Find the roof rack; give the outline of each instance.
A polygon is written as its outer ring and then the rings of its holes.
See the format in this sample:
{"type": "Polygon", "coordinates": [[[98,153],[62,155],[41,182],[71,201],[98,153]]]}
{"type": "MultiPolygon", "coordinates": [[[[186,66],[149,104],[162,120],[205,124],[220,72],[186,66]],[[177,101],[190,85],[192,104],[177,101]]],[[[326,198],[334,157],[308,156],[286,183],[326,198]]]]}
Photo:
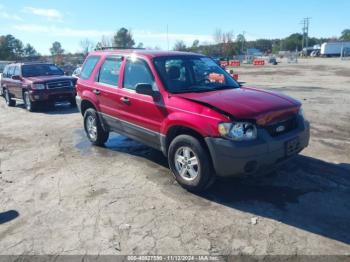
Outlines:
{"type": "Polygon", "coordinates": [[[95,48],[95,51],[102,50],[145,50],[145,48],[141,48],[127,47],[118,47],[113,46],[109,47],[103,47],[95,48]]]}

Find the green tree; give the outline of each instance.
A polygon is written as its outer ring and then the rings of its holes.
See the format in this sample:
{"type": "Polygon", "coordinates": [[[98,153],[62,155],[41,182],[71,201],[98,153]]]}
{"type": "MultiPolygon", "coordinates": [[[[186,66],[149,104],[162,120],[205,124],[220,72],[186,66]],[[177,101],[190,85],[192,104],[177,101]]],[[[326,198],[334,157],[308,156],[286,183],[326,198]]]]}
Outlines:
{"type": "Polygon", "coordinates": [[[340,39],[342,40],[349,41],[350,39],[350,29],[346,29],[342,31],[340,39]]]}
{"type": "Polygon", "coordinates": [[[53,58],[54,63],[59,64],[63,64],[63,59],[64,49],[62,47],[60,42],[57,41],[53,43],[51,49],[50,47],[50,52],[53,58]]]}
{"type": "Polygon", "coordinates": [[[113,38],[113,44],[115,47],[124,48],[131,48],[135,45],[135,41],[134,40],[131,32],[125,28],[120,28],[113,38]]]}
{"type": "Polygon", "coordinates": [[[140,49],[144,48],[144,45],[141,41],[139,44],[138,42],[137,48],[142,48],[140,49]]]}
{"type": "Polygon", "coordinates": [[[53,43],[51,49],[50,47],[50,52],[52,56],[54,56],[63,55],[64,53],[64,49],[62,47],[61,43],[57,41],[53,43]]]}
{"type": "Polygon", "coordinates": [[[296,33],[292,34],[283,40],[283,44],[284,48],[286,51],[290,51],[301,50],[302,48],[302,43],[303,35],[299,33],[296,33]]]}
{"type": "Polygon", "coordinates": [[[177,41],[176,41],[174,46],[173,49],[175,51],[186,51],[187,49],[186,45],[185,45],[184,41],[180,40],[179,40],[177,41]]]}
{"type": "Polygon", "coordinates": [[[1,36],[0,39],[0,58],[6,60],[12,60],[19,59],[23,54],[23,43],[18,39],[11,35],[7,35],[5,36],[1,36]]]}
{"type": "Polygon", "coordinates": [[[29,44],[28,44],[24,47],[23,52],[23,56],[28,57],[33,57],[38,56],[38,52],[36,51],[34,47],[29,44]]]}

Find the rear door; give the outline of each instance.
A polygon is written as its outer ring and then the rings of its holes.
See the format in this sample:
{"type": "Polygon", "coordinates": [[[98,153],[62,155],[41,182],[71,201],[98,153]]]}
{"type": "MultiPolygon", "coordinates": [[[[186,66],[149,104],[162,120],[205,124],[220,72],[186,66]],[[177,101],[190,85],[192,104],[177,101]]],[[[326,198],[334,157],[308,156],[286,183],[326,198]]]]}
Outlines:
{"type": "MultiPolygon", "coordinates": [[[[22,80],[16,80],[12,79],[13,89],[14,94],[16,98],[18,98],[22,99],[23,94],[22,93],[22,80]]],[[[16,65],[14,69],[14,71],[13,75],[16,76],[21,76],[20,67],[19,65],[16,65]]]]}
{"type": "Polygon", "coordinates": [[[145,60],[138,58],[137,59],[133,58],[127,58],[124,66],[123,83],[123,87],[120,93],[120,98],[118,102],[122,110],[120,117],[121,118],[124,131],[127,135],[155,148],[160,149],[160,131],[161,123],[168,113],[165,109],[163,99],[159,93],[159,97],[154,97],[136,93],[136,86],[141,83],[146,84],[151,84],[154,91],[159,91],[153,73],[145,60]]]}
{"type": "Polygon", "coordinates": [[[118,132],[122,132],[122,128],[120,120],[120,88],[118,87],[119,83],[120,75],[120,69],[122,64],[123,58],[122,56],[112,55],[108,55],[105,59],[101,65],[95,79],[94,87],[95,87],[94,93],[96,94],[100,108],[100,112],[104,120],[109,126],[112,130],[118,132]]]}

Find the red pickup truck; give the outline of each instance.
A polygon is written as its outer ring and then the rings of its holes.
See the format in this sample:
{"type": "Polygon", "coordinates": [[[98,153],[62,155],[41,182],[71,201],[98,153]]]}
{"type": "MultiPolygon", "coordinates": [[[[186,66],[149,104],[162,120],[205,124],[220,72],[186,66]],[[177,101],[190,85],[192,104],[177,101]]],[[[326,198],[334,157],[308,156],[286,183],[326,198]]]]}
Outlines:
{"type": "Polygon", "coordinates": [[[304,118],[300,102],[284,95],[249,87],[243,87],[210,58],[199,54],[179,52],[136,50],[102,50],[90,53],[83,66],[77,85],[77,104],[84,118],[84,126],[88,139],[95,145],[103,145],[107,140],[111,131],[122,134],[162,151],[168,158],[169,165],[177,181],[185,188],[191,191],[203,191],[212,184],[216,176],[226,176],[248,175],[277,164],[295,155],[309,144],[309,123],[304,118]]]}

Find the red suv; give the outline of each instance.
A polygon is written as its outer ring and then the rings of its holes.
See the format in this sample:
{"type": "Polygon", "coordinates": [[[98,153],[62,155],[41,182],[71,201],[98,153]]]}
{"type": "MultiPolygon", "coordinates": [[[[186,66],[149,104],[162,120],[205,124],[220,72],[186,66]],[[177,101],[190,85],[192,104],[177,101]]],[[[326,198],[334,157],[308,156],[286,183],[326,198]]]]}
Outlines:
{"type": "Polygon", "coordinates": [[[3,92],[6,102],[8,106],[15,106],[17,101],[23,101],[27,110],[32,112],[38,105],[43,103],[52,105],[57,101],[62,101],[62,100],[70,102],[75,107],[75,99],[76,93],[75,88],[76,80],[74,77],[64,76],[64,72],[60,68],[53,64],[45,63],[32,62],[28,63],[22,63],[10,64],[6,66],[2,75],[0,86],[3,92]]]}
{"type": "Polygon", "coordinates": [[[95,145],[103,145],[107,140],[111,131],[122,134],[162,151],[168,158],[169,165],[177,181],[185,188],[191,191],[201,191],[211,185],[216,176],[232,176],[250,174],[283,161],[298,153],[309,144],[309,123],[304,119],[300,102],[284,95],[253,88],[243,87],[209,57],[193,53],[137,50],[102,50],[90,53],[83,66],[77,85],[77,104],[84,118],[84,126],[88,139],[95,145]]]}

